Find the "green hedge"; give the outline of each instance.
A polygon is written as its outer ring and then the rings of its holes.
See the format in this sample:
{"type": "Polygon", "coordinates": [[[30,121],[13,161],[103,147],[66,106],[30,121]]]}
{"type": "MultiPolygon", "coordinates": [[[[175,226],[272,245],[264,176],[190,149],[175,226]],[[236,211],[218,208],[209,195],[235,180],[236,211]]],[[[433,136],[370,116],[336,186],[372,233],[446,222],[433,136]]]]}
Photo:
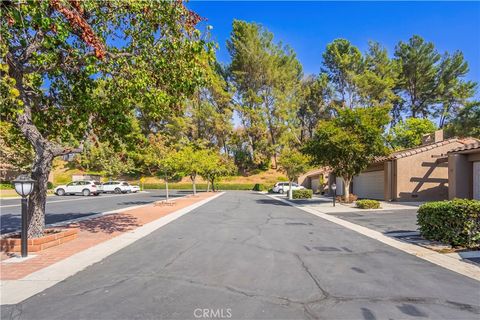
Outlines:
{"type": "MultiPolygon", "coordinates": [[[[216,183],[215,185],[218,190],[251,190],[255,187],[253,183],[249,184],[234,184],[216,183]]],[[[192,183],[169,183],[169,189],[188,190],[192,189],[192,183]]],[[[144,183],[144,189],[165,189],[165,183],[144,183]]],[[[205,183],[196,184],[197,190],[207,190],[207,184],[205,183]]]]}
{"type": "Polygon", "coordinates": [[[5,182],[1,182],[0,185],[0,189],[2,190],[6,190],[13,189],[13,187],[11,183],[6,181],[5,182]]]}
{"type": "Polygon", "coordinates": [[[256,184],[255,184],[252,190],[255,191],[263,191],[267,190],[267,188],[264,184],[260,184],[258,183],[256,184]]]}
{"type": "Polygon", "coordinates": [[[425,238],[451,244],[455,246],[476,247],[480,245],[480,201],[476,200],[460,199],[456,199],[449,201],[442,201],[426,203],[420,206],[417,216],[417,222],[420,227],[420,232],[425,238]]]}
{"type": "MultiPolygon", "coordinates": [[[[0,185],[0,190],[9,190],[14,189],[14,188],[11,183],[7,182],[1,182],[0,185]]],[[[53,183],[49,181],[47,183],[47,188],[49,189],[53,189],[54,187],[53,183]]]]}
{"type": "Polygon", "coordinates": [[[365,199],[363,200],[357,200],[355,204],[357,208],[364,209],[376,209],[380,208],[380,202],[376,200],[365,199]]]}
{"type": "Polygon", "coordinates": [[[312,198],[313,192],[312,190],[308,189],[302,189],[298,190],[293,190],[292,193],[292,198],[295,199],[307,199],[312,198]]]}

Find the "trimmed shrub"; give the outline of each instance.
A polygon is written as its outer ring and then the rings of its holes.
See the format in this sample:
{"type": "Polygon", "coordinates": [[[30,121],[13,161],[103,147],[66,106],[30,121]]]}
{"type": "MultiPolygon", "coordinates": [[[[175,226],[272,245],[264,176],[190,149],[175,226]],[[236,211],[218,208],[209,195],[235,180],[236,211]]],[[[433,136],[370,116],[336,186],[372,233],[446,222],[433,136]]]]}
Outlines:
{"type": "Polygon", "coordinates": [[[476,247],[480,245],[480,201],[476,200],[460,199],[455,199],[450,201],[441,201],[425,203],[419,207],[417,218],[417,222],[420,227],[420,231],[423,236],[428,239],[450,244],[453,246],[476,247]]]}
{"type": "Polygon", "coordinates": [[[295,199],[308,199],[312,198],[313,192],[312,190],[308,189],[302,189],[298,190],[293,190],[292,193],[292,198],[295,199]]]}
{"type": "Polygon", "coordinates": [[[355,204],[357,208],[364,209],[376,209],[380,208],[380,202],[376,200],[365,199],[363,200],[357,200],[355,204]]]}
{"type": "Polygon", "coordinates": [[[252,190],[255,191],[263,191],[267,188],[262,184],[256,183],[258,184],[255,184],[252,190]]]}
{"type": "Polygon", "coordinates": [[[4,181],[0,183],[0,188],[1,190],[5,190],[14,189],[14,188],[11,183],[7,181],[4,181]]]}
{"type": "Polygon", "coordinates": [[[53,183],[49,181],[47,183],[47,189],[53,189],[54,187],[53,183]]]}

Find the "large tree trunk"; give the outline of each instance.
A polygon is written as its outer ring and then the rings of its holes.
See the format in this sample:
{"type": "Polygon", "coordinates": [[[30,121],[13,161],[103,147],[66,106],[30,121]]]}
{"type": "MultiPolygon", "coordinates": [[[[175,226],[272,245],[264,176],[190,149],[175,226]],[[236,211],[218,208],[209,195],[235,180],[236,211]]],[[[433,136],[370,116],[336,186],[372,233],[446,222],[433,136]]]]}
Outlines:
{"type": "Polygon", "coordinates": [[[35,159],[33,164],[31,176],[35,183],[33,191],[29,196],[28,207],[28,238],[36,238],[44,235],[45,221],[45,208],[48,186],[48,178],[52,168],[53,159],[58,156],[70,153],[77,153],[83,151],[83,146],[76,148],[65,148],[47,140],[42,135],[36,126],[32,123],[31,110],[27,105],[23,114],[20,114],[17,119],[17,124],[20,129],[32,146],[35,152],[35,159]]]}
{"type": "Polygon", "coordinates": [[[343,192],[345,200],[345,202],[347,202],[348,204],[350,197],[350,188],[351,178],[349,177],[343,177],[343,181],[344,181],[343,185],[344,189],[343,192]]]}
{"type": "MultiPolygon", "coordinates": [[[[52,166],[53,159],[58,151],[54,149],[51,143],[43,137],[37,128],[32,122],[31,111],[30,107],[26,103],[24,112],[17,117],[17,124],[20,129],[32,146],[35,152],[35,158],[33,164],[31,176],[35,183],[33,190],[29,197],[28,206],[28,238],[34,238],[44,236],[45,220],[45,207],[47,192],[47,187],[48,179],[52,166]]],[[[26,97],[24,101],[30,102],[26,97]]]]}
{"type": "Polygon", "coordinates": [[[196,175],[191,175],[190,177],[192,182],[193,190],[193,195],[196,195],[196,175]]]}
{"type": "Polygon", "coordinates": [[[166,200],[168,203],[169,199],[169,191],[168,180],[169,179],[165,178],[166,194],[166,200]]]}
{"type": "Polygon", "coordinates": [[[291,181],[290,179],[289,184],[288,199],[291,200],[293,199],[292,184],[292,179],[291,181]]]}
{"type": "Polygon", "coordinates": [[[45,221],[45,208],[47,193],[48,178],[52,168],[53,156],[50,152],[44,151],[41,153],[37,153],[32,172],[32,179],[36,181],[32,194],[29,196],[28,209],[28,238],[36,238],[44,235],[45,221]]]}

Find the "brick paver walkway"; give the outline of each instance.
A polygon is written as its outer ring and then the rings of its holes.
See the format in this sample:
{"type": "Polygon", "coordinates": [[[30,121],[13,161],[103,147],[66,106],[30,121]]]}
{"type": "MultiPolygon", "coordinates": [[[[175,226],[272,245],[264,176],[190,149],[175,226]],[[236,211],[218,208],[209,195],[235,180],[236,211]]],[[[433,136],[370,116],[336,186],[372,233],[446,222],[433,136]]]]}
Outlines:
{"type": "Polygon", "coordinates": [[[163,205],[153,204],[140,208],[134,209],[120,213],[108,215],[79,222],[65,226],[67,228],[79,228],[78,238],[58,246],[34,253],[37,256],[20,263],[7,263],[3,261],[11,257],[3,252],[0,258],[2,260],[1,264],[0,275],[0,280],[17,280],[66,258],[72,255],[115,237],[121,234],[135,229],[143,225],[214,195],[214,193],[200,193],[195,196],[189,196],[173,200],[175,205],[163,205]]]}

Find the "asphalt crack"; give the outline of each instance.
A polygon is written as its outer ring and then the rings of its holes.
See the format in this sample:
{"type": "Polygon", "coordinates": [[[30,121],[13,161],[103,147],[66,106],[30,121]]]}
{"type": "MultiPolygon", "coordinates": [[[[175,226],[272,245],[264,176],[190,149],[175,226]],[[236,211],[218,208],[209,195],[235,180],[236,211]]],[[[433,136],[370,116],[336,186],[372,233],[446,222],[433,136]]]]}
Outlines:
{"type": "Polygon", "coordinates": [[[169,262],[164,265],[164,268],[166,268],[170,266],[171,265],[182,256],[187,252],[196,246],[197,246],[200,241],[197,241],[185,249],[181,251],[178,252],[169,262]]]}

